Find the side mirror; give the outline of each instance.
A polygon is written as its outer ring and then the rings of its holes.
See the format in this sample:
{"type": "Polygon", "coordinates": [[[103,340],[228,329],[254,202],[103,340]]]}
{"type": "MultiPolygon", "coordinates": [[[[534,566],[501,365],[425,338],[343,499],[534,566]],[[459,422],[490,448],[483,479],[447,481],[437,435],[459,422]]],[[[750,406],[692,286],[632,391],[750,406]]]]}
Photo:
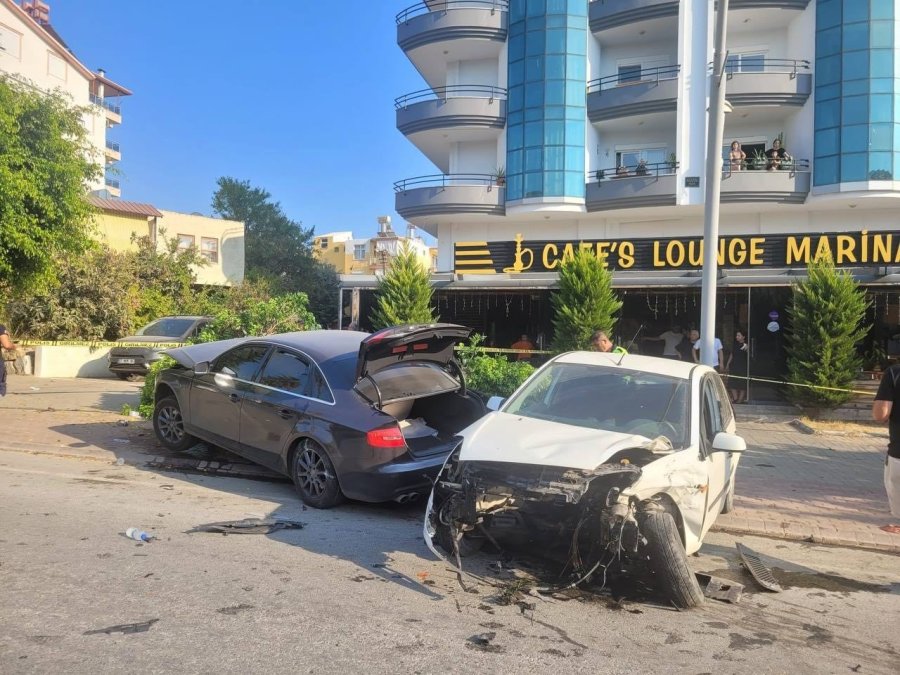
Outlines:
{"type": "Polygon", "coordinates": [[[193,370],[194,374],[199,375],[203,375],[209,373],[210,367],[210,362],[206,361],[194,363],[193,370]]]}
{"type": "Polygon", "coordinates": [[[503,404],[505,400],[503,397],[497,396],[493,396],[489,398],[486,404],[487,409],[491,411],[498,411],[503,404]]]}
{"type": "Polygon", "coordinates": [[[745,451],[747,446],[745,440],[740,436],[726,432],[718,432],[713,440],[712,447],[712,452],[722,452],[737,453],[745,451]]]}

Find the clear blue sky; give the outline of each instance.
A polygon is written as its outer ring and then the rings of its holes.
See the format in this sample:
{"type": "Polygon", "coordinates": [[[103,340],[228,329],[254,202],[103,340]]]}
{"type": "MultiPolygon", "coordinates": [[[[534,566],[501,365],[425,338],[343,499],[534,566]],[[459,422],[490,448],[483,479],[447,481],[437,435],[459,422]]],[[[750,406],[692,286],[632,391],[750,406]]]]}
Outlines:
{"type": "Polygon", "coordinates": [[[393,98],[427,86],[397,45],[395,15],[415,0],[196,0],[50,0],[52,24],[88,69],[105,68],[107,76],[135,92],[123,101],[123,124],[110,132],[109,138],[122,143],[121,182],[124,199],[150,202],[161,208],[208,214],[217,177],[225,175],[247,180],[270,191],[290,217],[318,231],[351,230],[359,237],[375,230],[377,215],[390,214],[398,230],[404,221],[394,212],[393,181],[439,171],[396,130],[393,98]]]}

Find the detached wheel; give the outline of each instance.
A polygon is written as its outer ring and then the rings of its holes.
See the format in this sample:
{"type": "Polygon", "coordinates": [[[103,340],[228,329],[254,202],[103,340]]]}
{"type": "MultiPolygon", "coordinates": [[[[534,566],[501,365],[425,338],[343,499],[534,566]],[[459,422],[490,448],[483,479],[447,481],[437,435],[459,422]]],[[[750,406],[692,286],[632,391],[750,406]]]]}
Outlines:
{"type": "Polygon", "coordinates": [[[704,601],[704,597],[694,574],[691,569],[674,520],[668,512],[654,512],[646,515],[643,524],[642,531],[647,540],[646,548],[651,568],[655,575],[658,588],[677,608],[691,608],[701,605],[704,601]]]}
{"type": "Polygon", "coordinates": [[[153,427],[157,438],[162,445],[171,451],[183,452],[195,444],[196,439],[185,432],[183,419],[177,399],[173,397],[167,397],[160,400],[156,405],[152,417],[153,427]]]}
{"type": "Polygon", "coordinates": [[[311,440],[305,438],[301,443],[294,454],[291,469],[291,477],[302,501],[312,507],[321,509],[330,508],[343,502],[345,498],[340,488],[333,464],[325,451],[318,444],[311,440]]]}
{"type": "MultiPolygon", "coordinates": [[[[474,555],[481,551],[486,541],[486,537],[464,533],[462,537],[458,542],[459,554],[461,558],[469,557],[474,555]]],[[[439,546],[450,556],[454,556],[453,538],[449,527],[440,523],[437,528],[436,533],[436,539],[439,546]]]]}
{"type": "Polygon", "coordinates": [[[735,481],[733,477],[731,483],[731,484],[723,502],[721,513],[726,514],[731,512],[734,510],[735,488],[735,481]]]}

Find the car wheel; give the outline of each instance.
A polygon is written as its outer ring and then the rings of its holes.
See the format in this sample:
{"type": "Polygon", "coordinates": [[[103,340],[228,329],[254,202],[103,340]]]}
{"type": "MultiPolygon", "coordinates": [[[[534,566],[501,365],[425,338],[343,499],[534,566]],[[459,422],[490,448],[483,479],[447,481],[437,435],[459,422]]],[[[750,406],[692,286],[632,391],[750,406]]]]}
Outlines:
{"type": "MultiPolygon", "coordinates": [[[[486,537],[464,533],[462,537],[458,542],[459,554],[462,559],[476,554],[481,551],[486,541],[486,537]]],[[[453,538],[449,527],[442,524],[437,527],[436,534],[436,540],[439,546],[452,557],[454,553],[453,538]]]]}
{"type": "Polygon", "coordinates": [[[704,597],[694,574],[689,565],[686,553],[673,518],[668,512],[660,511],[647,514],[644,519],[642,531],[647,541],[646,547],[651,568],[654,573],[659,590],[678,608],[691,608],[703,603],[704,597]]]}
{"type": "Polygon", "coordinates": [[[131,373],[121,372],[115,372],[116,376],[120,379],[125,381],[129,381],[131,377],[131,373]]]}
{"type": "Polygon", "coordinates": [[[728,492],[727,492],[722,506],[721,513],[726,514],[731,512],[734,510],[735,488],[735,480],[733,476],[728,492]]]}
{"type": "Polygon", "coordinates": [[[293,456],[291,475],[298,493],[302,500],[307,504],[315,508],[329,508],[337,505],[344,501],[344,496],[340,488],[333,464],[325,451],[316,443],[309,439],[305,439],[300,444],[293,456]]]}
{"type": "Polygon", "coordinates": [[[184,431],[184,423],[178,402],[174,397],[165,397],[158,402],[154,409],[152,420],[155,433],[161,444],[170,450],[181,452],[195,444],[196,439],[184,431]]]}

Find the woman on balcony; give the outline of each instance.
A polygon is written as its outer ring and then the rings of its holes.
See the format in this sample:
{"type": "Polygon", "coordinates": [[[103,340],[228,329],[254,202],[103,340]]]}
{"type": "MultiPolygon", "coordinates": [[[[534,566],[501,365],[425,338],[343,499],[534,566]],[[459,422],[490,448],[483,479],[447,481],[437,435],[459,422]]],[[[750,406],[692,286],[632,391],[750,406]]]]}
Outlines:
{"type": "Polygon", "coordinates": [[[788,162],[792,158],[782,146],[780,139],[776,138],[773,142],[773,147],[765,151],[765,155],[767,159],[767,164],[766,168],[770,171],[782,168],[783,164],[788,162]]]}
{"type": "Polygon", "coordinates": [[[738,171],[742,171],[746,158],[746,154],[743,150],[739,141],[733,141],[729,153],[730,167],[732,172],[738,171]]]}

